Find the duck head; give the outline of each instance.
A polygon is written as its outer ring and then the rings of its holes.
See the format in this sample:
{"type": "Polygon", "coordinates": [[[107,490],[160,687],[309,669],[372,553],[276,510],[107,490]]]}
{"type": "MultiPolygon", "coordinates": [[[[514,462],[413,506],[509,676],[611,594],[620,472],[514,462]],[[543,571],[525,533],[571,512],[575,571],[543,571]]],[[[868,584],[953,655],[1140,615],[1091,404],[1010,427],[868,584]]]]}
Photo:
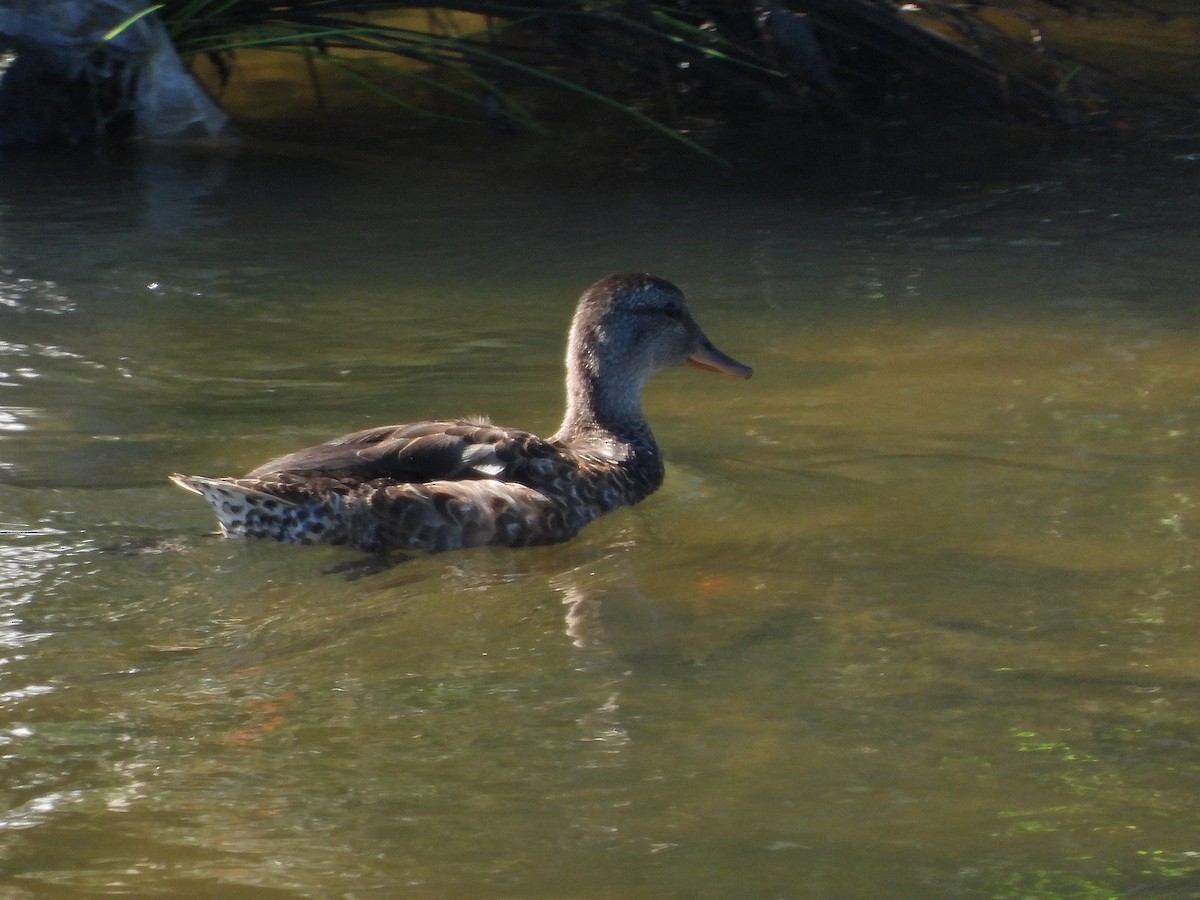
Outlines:
{"type": "Polygon", "coordinates": [[[695,322],[678,287],[662,278],[641,273],[612,275],[595,283],[581,296],[571,328],[567,352],[568,411],[559,435],[597,427],[618,432],[643,425],[640,398],[645,381],[662,369],[683,365],[748,379],[753,370],[718,350],[695,322]]]}

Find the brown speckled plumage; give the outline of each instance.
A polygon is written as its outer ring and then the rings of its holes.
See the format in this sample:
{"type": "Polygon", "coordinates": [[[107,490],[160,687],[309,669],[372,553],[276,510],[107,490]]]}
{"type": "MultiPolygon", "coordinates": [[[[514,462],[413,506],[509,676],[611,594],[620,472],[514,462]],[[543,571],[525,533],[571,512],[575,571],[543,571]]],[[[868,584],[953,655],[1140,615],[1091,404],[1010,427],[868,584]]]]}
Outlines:
{"type": "Polygon", "coordinates": [[[636,503],[660,487],[664,465],[640,407],[641,386],[659,369],[682,364],[747,378],[751,369],[717,351],[695,324],[677,287],[655,276],[636,274],[603,278],[582,295],[572,325],[567,354],[567,409],[561,429],[549,440],[481,420],[455,419],[367,429],[272,460],[239,479],[172,475],[177,485],[204,496],[215,509],[225,535],[268,538],[291,543],[343,544],[369,551],[396,549],[438,551],[490,544],[516,547],[567,540],[595,518],[619,506],[636,503]]]}

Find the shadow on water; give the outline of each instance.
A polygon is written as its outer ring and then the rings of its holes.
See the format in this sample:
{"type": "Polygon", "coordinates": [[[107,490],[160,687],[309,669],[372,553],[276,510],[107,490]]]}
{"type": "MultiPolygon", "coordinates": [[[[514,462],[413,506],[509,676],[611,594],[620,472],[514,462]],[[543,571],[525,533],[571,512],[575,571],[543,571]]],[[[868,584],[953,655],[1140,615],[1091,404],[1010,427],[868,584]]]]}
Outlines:
{"type": "Polygon", "coordinates": [[[1196,166],[1176,153],[1096,154],[1050,159],[1035,179],[913,179],[917,183],[557,186],[333,160],[237,159],[82,167],[33,160],[0,173],[0,795],[0,884],[41,897],[118,892],[236,896],[979,896],[1189,895],[1199,877],[1190,822],[1197,787],[1194,437],[1200,429],[1195,308],[1196,166]],[[165,483],[167,472],[238,473],[277,453],[370,424],[472,412],[547,433],[560,418],[562,341],[575,294],[603,272],[640,267],[679,280],[713,340],[757,367],[745,385],[668,372],[647,389],[647,410],[668,461],[667,485],[647,502],[599,521],[569,544],[516,552],[483,550],[385,564],[346,551],[217,540],[207,508],[165,483]]]}

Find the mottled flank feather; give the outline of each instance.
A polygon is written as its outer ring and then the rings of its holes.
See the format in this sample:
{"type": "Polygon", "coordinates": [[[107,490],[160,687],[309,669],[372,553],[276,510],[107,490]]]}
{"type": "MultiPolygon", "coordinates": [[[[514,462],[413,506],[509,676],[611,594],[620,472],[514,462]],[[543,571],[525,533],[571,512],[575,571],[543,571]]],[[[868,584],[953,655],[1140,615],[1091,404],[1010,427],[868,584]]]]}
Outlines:
{"type": "Polygon", "coordinates": [[[396,549],[438,551],[491,544],[516,547],[567,540],[593,519],[617,507],[638,502],[660,486],[664,471],[658,448],[640,410],[640,393],[646,378],[664,367],[685,364],[747,378],[751,370],[714,349],[693,321],[677,288],[654,276],[628,275],[603,279],[583,294],[574,320],[568,352],[568,409],[561,429],[549,440],[480,419],[455,419],[367,429],[274,459],[239,479],[173,475],[173,482],[204,497],[214,508],[225,536],[268,538],[298,544],[341,544],[369,551],[396,549]]]}

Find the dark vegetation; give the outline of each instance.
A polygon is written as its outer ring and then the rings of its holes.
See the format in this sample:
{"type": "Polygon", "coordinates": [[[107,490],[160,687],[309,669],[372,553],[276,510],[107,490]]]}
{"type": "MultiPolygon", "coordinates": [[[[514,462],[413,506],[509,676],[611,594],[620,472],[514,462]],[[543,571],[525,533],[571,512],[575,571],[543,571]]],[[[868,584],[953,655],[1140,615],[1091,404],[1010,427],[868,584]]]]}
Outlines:
{"type": "Polygon", "coordinates": [[[309,68],[311,89],[320,94],[323,79],[334,76],[417,116],[472,122],[500,131],[539,130],[555,110],[585,106],[619,111],[629,122],[702,151],[704,123],[737,123],[764,116],[783,117],[815,135],[851,134],[887,122],[967,115],[1031,121],[1062,129],[1105,129],[1128,123],[1133,107],[1149,105],[1190,115],[1196,106],[1195,86],[1153,86],[1139,73],[1110,65],[1072,32],[1121,18],[1165,26],[1189,16],[1189,5],[1162,0],[677,0],[655,3],[648,0],[449,0],[437,3],[401,3],[378,0],[167,0],[155,9],[184,58],[209,63],[217,92],[248,50],[300,54],[309,68]]]}

